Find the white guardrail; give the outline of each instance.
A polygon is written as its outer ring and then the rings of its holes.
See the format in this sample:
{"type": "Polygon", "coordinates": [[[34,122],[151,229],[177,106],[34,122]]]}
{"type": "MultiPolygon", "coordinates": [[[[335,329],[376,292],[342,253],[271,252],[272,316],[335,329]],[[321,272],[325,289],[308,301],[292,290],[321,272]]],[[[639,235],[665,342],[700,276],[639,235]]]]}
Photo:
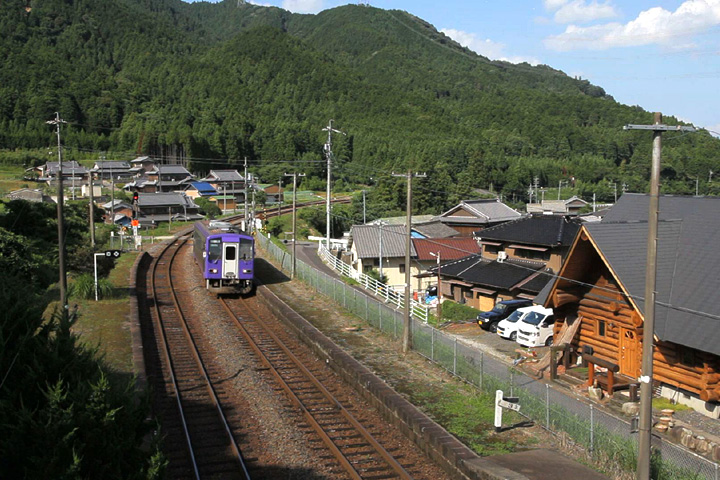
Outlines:
{"type": "MultiPolygon", "coordinates": [[[[337,258],[319,241],[318,255],[329,267],[343,276],[355,280],[364,288],[377,297],[385,300],[385,302],[396,305],[398,309],[404,309],[404,294],[397,292],[387,285],[365,274],[359,272],[337,258]]],[[[410,314],[415,318],[426,323],[428,322],[429,311],[428,307],[410,298],[410,314]]]]}

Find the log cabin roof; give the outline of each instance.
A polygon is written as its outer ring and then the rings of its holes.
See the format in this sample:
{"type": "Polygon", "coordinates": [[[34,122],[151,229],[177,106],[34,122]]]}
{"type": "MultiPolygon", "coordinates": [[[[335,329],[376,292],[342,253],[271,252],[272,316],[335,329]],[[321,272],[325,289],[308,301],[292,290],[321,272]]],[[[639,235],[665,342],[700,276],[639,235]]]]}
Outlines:
{"type": "MultiPolygon", "coordinates": [[[[720,297],[717,293],[720,260],[720,198],[661,196],[658,232],[658,242],[655,333],[659,339],[720,355],[720,297]]],[[[608,213],[602,222],[583,225],[584,230],[639,312],[644,315],[645,265],[646,267],[649,196],[626,193],[608,213]]],[[[543,294],[550,293],[549,289],[544,289],[543,294]]]]}

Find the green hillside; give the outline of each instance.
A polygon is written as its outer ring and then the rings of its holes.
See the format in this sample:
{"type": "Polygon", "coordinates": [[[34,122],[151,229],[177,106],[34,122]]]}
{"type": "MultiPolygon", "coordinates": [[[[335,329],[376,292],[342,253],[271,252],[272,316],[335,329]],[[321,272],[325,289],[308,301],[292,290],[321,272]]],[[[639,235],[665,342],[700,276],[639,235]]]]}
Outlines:
{"type": "MultiPolygon", "coordinates": [[[[405,12],[350,5],[311,15],[297,15],[272,7],[263,7],[231,1],[187,4],[177,0],[107,0],[101,3],[84,0],[11,0],[0,3],[0,146],[6,148],[38,148],[53,144],[53,132],[45,123],[57,110],[68,123],[66,145],[93,154],[108,150],[128,157],[141,152],[187,163],[195,172],[235,164],[247,155],[262,177],[275,179],[294,162],[311,177],[323,178],[322,145],[326,137],[321,130],[331,117],[348,136],[335,138],[337,177],[348,185],[382,181],[394,170],[413,168],[430,174],[423,187],[436,193],[418,201],[420,210],[443,209],[476,188],[490,187],[521,200],[536,176],[542,186],[557,186],[560,180],[576,177],[579,193],[608,200],[610,181],[627,185],[630,192],[646,189],[651,148],[649,134],[621,131],[625,123],[651,123],[651,115],[640,108],[617,104],[602,88],[547,67],[491,61],[465,49],[422,20],[405,12]]],[[[679,138],[668,133],[663,154],[663,188],[666,193],[694,193],[695,178],[720,169],[720,142],[703,132],[679,138]]],[[[677,120],[667,115],[665,123],[676,124],[677,120]]],[[[700,193],[713,193],[706,184],[700,193]]]]}

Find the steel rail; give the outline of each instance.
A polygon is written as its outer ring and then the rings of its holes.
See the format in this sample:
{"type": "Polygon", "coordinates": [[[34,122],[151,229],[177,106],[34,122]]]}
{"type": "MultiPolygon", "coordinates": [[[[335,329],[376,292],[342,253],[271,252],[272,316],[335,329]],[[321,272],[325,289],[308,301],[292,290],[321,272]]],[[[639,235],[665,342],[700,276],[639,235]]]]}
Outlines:
{"type": "MultiPolygon", "coordinates": [[[[247,310],[257,323],[272,339],[303,374],[360,434],[400,478],[409,480],[413,478],[395,459],[325,387],[269,328],[253,309],[246,307],[247,310]]],[[[257,344],[248,331],[232,310],[225,300],[221,298],[221,303],[228,313],[233,319],[243,335],[261,360],[278,381],[293,403],[300,408],[309,423],[340,462],[353,479],[363,478],[346,457],[296,395],[257,344]]]]}
{"type": "MultiPolygon", "coordinates": [[[[168,273],[167,277],[170,293],[176,312],[183,327],[183,332],[189,344],[191,352],[200,370],[205,381],[205,387],[216,410],[230,441],[233,452],[241,467],[244,477],[249,480],[250,476],[240,450],[228,423],[217,395],[201,357],[196,343],[193,337],[181,308],[173,285],[172,274],[173,262],[177,254],[189,239],[189,234],[175,239],[164,248],[159,257],[155,260],[152,271],[152,289],[154,297],[157,301],[157,294],[155,276],[159,261],[172,247],[178,246],[171,254],[168,264],[168,273]]],[[[188,447],[196,477],[199,480],[200,476],[192,444],[191,436],[188,429],[181,398],[182,394],[176,380],[174,364],[165,332],[165,326],[163,322],[159,302],[155,301],[155,308],[159,325],[165,358],[168,364],[173,386],[176,393],[176,398],[188,447]]]]}

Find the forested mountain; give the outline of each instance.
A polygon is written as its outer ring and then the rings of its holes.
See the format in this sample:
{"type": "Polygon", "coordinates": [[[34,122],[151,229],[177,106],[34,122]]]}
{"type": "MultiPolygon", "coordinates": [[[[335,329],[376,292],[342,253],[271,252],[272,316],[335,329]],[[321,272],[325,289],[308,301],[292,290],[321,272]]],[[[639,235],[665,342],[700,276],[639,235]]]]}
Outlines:
{"type": "MultiPolygon", "coordinates": [[[[109,151],[150,154],[188,163],[195,172],[224,165],[236,165],[246,155],[266,179],[273,181],[295,161],[303,172],[323,178],[322,129],[331,117],[347,135],[334,137],[338,179],[351,183],[378,182],[393,170],[411,168],[429,173],[423,184],[428,195],[418,197],[419,211],[438,210],[469,194],[473,188],[492,186],[506,194],[521,197],[536,176],[542,186],[557,186],[560,180],[575,177],[581,193],[610,196],[609,180],[637,192],[645,189],[649,170],[650,134],[622,131],[623,124],[652,122],[651,114],[638,107],[619,105],[599,87],[545,66],[516,65],[489,60],[463,48],[425,22],[405,12],[350,5],[311,15],[298,15],[273,7],[263,7],[231,1],[187,4],[177,0],[7,0],[0,4],[0,148],[44,147],[53,143],[52,131],[45,123],[57,110],[70,125],[65,136],[67,145],[91,152],[109,151]]],[[[720,169],[720,142],[703,132],[682,137],[666,134],[663,155],[663,188],[666,193],[694,193],[695,179],[720,169]]]]}

